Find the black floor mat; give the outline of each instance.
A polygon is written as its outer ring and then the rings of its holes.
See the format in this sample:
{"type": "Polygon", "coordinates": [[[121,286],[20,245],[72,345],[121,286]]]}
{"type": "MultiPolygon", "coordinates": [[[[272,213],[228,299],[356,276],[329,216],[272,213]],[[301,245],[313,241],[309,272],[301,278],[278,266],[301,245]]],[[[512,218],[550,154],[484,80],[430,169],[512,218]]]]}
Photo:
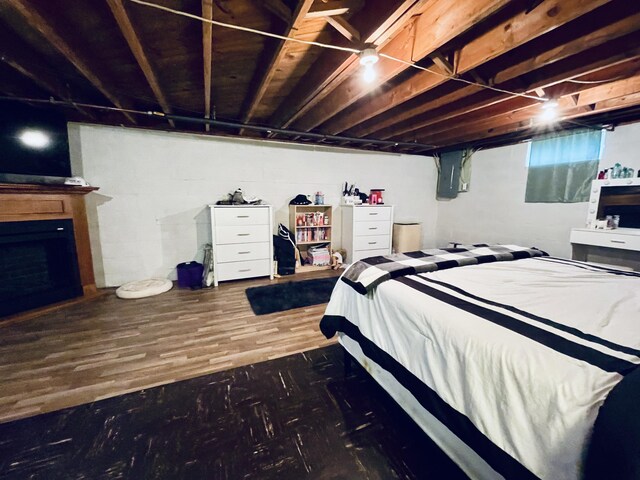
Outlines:
{"type": "Polygon", "coordinates": [[[337,277],[282,283],[274,285],[250,288],[246,290],[246,294],[250,303],[251,307],[256,315],[262,315],[297,308],[320,304],[328,302],[338,277],[337,277]]]}

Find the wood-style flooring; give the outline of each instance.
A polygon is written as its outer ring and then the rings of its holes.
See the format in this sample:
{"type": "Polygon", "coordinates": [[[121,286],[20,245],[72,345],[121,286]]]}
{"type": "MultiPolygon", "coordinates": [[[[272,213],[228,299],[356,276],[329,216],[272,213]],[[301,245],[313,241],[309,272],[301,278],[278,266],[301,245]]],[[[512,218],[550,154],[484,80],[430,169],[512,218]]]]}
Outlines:
{"type": "Polygon", "coordinates": [[[112,289],[100,296],[18,322],[0,326],[0,423],[94,401],[223,370],[276,358],[332,344],[335,340],[326,340],[319,331],[318,324],[326,305],[319,305],[255,317],[245,295],[245,288],[274,283],[338,275],[337,271],[326,270],[276,279],[257,279],[221,283],[218,288],[196,290],[175,288],[158,296],[135,300],[119,300],[112,289]]]}
{"type": "Polygon", "coordinates": [[[342,349],[337,344],[323,348],[174,383],[0,425],[0,479],[30,478],[55,479],[101,479],[314,480],[441,480],[462,480],[467,478],[426,436],[362,368],[353,369],[349,376],[344,375],[342,349]]]}

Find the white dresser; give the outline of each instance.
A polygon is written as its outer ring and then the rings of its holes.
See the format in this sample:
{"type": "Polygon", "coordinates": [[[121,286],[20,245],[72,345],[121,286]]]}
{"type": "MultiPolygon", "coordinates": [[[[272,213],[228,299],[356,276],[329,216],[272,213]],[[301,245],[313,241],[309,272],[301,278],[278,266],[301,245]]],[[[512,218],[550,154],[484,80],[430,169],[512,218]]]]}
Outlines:
{"type": "Polygon", "coordinates": [[[264,276],[273,277],[272,207],[268,205],[244,205],[238,206],[216,205],[210,205],[214,270],[214,286],[218,286],[218,282],[237,279],[264,276]]]}
{"type": "Polygon", "coordinates": [[[347,250],[347,262],[351,263],[367,257],[391,254],[391,240],[393,220],[393,205],[343,205],[342,210],[342,247],[347,250]]]}

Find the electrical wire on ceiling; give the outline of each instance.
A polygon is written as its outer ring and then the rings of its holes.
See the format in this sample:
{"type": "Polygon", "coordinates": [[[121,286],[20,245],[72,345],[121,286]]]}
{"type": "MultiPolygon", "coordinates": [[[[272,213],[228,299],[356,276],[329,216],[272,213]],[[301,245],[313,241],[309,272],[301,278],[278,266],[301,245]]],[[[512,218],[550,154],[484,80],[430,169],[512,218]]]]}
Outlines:
{"type": "MultiPolygon", "coordinates": [[[[364,51],[359,49],[338,46],[319,42],[304,40],[263,31],[251,28],[227,23],[205,18],[197,15],[167,7],[143,0],[129,0],[130,2],[164,11],[221,27],[242,31],[285,41],[298,43],[347,52],[358,55],[364,51]]],[[[450,75],[443,73],[421,66],[414,62],[407,61],[379,52],[379,56],[408,66],[423,71],[444,77],[448,79],[511,95],[515,97],[522,97],[545,102],[551,99],[507,90],[477,82],[467,80],[455,75],[450,75]]]]}
{"type": "Polygon", "coordinates": [[[567,82],[579,84],[599,84],[608,83],[620,80],[627,77],[621,76],[612,79],[596,80],[591,81],[587,80],[581,80],[571,79],[567,80],[567,82]]]}

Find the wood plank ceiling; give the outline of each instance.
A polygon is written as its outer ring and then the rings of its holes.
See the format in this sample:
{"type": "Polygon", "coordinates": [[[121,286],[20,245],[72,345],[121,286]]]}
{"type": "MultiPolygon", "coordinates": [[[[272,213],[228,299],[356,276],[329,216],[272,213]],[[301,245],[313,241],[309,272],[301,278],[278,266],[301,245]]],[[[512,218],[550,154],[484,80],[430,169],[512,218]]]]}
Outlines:
{"type": "Polygon", "coordinates": [[[516,142],[547,131],[583,127],[611,127],[640,119],[640,2],[623,0],[148,0],[154,4],[193,16],[189,17],[128,0],[4,0],[0,5],[0,108],[7,106],[9,99],[53,99],[70,120],[89,122],[338,145],[359,148],[425,154],[466,147],[487,147],[516,142]],[[344,51],[267,37],[205,22],[194,16],[298,39],[352,49],[344,51]],[[380,55],[374,82],[365,84],[357,52],[367,47],[374,47],[380,55]],[[558,122],[544,125],[538,119],[548,99],[558,100],[558,122]],[[163,112],[166,117],[139,112],[163,112]]]}

